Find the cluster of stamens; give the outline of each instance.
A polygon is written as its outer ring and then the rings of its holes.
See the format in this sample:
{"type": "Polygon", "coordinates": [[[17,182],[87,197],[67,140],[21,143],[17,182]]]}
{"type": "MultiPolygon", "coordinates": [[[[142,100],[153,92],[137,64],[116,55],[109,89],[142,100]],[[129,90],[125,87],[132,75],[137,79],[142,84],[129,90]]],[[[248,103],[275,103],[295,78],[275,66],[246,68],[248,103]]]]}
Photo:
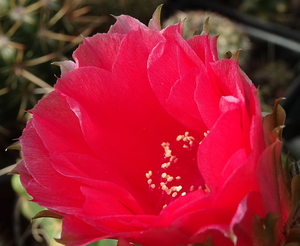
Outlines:
{"type": "MultiPolygon", "coordinates": [[[[173,148],[170,147],[170,143],[164,142],[162,146],[164,150],[164,155],[160,170],[158,174],[154,174],[152,170],[150,170],[145,174],[147,181],[150,190],[154,191],[154,190],[162,192],[160,196],[164,194],[169,198],[165,198],[163,208],[167,206],[168,200],[169,202],[173,199],[179,196],[184,196],[188,193],[197,190],[202,190],[208,193],[211,191],[206,184],[202,185],[191,185],[185,188],[180,184],[180,180],[182,180],[182,176],[170,174],[179,169],[173,168],[176,167],[177,163],[181,157],[178,157],[173,154],[173,148]]],[[[181,152],[183,150],[190,152],[195,151],[200,143],[195,140],[195,138],[189,135],[189,132],[186,132],[182,135],[177,136],[176,141],[174,145],[181,148],[181,152]]],[[[204,137],[208,136],[209,131],[204,133],[204,137]]],[[[193,158],[194,161],[197,158],[193,158]]],[[[185,163],[178,164],[181,165],[185,163]]]]}
{"type": "Polygon", "coordinates": [[[176,141],[181,141],[183,142],[183,146],[182,147],[186,149],[189,149],[193,147],[195,143],[195,138],[191,136],[189,136],[189,132],[185,132],[185,133],[186,134],[177,136],[176,141]]]}

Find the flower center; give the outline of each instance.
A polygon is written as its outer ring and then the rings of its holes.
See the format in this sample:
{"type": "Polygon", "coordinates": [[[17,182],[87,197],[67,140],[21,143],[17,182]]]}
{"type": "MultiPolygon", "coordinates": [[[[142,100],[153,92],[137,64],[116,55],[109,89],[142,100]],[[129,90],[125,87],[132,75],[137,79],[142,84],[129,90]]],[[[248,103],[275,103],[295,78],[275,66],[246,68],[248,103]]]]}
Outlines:
{"type": "MultiPolygon", "coordinates": [[[[201,142],[197,141],[194,137],[189,135],[189,132],[185,132],[183,135],[179,135],[172,144],[165,142],[161,144],[164,150],[164,156],[161,164],[157,171],[150,170],[145,174],[151,195],[151,197],[157,199],[156,203],[158,211],[165,207],[176,198],[183,196],[198,189],[201,189],[207,192],[211,192],[204,182],[203,178],[198,169],[197,154],[198,147],[201,142]]],[[[204,135],[205,138],[208,133],[207,131],[204,135]]]]}

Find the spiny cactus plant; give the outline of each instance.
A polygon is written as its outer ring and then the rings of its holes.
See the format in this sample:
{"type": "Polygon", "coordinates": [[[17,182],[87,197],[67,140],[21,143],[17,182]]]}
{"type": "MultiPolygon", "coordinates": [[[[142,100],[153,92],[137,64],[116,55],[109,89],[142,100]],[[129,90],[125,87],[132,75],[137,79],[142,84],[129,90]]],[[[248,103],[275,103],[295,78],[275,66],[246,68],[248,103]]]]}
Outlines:
{"type": "Polygon", "coordinates": [[[275,62],[270,62],[266,64],[261,64],[261,70],[253,71],[253,79],[258,83],[260,87],[260,91],[263,103],[270,105],[277,98],[279,98],[286,94],[287,87],[291,82],[295,76],[295,70],[291,69],[286,62],[282,60],[279,60],[275,62]]]}
{"type": "Polygon", "coordinates": [[[287,13],[290,12],[294,4],[294,3],[291,2],[299,2],[297,1],[273,0],[260,0],[256,1],[248,0],[239,1],[241,2],[241,3],[239,7],[240,11],[257,16],[261,19],[268,20],[270,21],[284,24],[288,23],[287,13]]]}
{"type": "Polygon", "coordinates": [[[16,114],[16,106],[18,106],[17,119],[21,119],[24,115],[26,109],[33,106],[39,97],[37,94],[49,92],[55,79],[53,75],[55,68],[51,67],[51,61],[68,59],[64,56],[82,40],[81,35],[86,36],[90,34],[95,27],[106,20],[100,17],[86,15],[90,10],[91,7],[86,5],[85,1],[77,0],[67,0],[63,1],[53,0],[32,1],[20,0],[11,0],[9,1],[1,1],[0,12],[0,85],[1,105],[6,104],[6,110],[2,106],[0,114],[0,125],[6,116],[12,114],[16,114]]]}

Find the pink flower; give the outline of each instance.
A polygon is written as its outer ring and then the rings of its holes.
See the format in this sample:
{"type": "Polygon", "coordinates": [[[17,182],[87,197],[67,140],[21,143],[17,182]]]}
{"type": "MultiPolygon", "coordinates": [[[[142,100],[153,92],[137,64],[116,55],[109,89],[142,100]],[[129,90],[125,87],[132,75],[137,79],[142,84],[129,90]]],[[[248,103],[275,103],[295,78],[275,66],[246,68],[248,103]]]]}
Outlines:
{"type": "Polygon", "coordinates": [[[197,35],[187,40],[182,39],[182,24],[177,24],[160,30],[157,16],[150,22],[149,28],[130,16],[120,16],[107,34],[98,34],[85,40],[73,54],[75,62],[67,61],[61,63],[62,75],[58,80],[54,91],[40,101],[32,111],[33,117],[28,123],[20,140],[23,158],[15,171],[20,173],[22,183],[35,202],[58,214],[63,220],[62,242],[68,245],[81,245],[105,238],[114,238],[133,243],[150,246],[169,246],[193,244],[211,240],[216,245],[254,245],[262,237],[256,230],[266,228],[267,215],[271,218],[275,237],[266,236],[273,246],[280,240],[280,234],[289,212],[286,199],[282,199],[284,187],[281,177],[276,180],[272,154],[280,155],[280,142],[276,137],[265,144],[260,108],[257,91],[247,76],[240,70],[236,61],[231,59],[217,60],[216,37],[211,37],[207,34],[197,35]],[[273,220],[273,213],[281,217],[273,220]]]}

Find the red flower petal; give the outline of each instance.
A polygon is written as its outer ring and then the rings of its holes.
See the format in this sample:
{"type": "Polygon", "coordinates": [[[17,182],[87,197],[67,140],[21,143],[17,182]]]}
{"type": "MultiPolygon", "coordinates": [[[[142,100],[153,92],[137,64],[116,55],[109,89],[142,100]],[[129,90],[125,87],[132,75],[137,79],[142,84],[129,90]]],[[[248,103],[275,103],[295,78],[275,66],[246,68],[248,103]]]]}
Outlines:
{"type": "Polygon", "coordinates": [[[94,66],[105,69],[111,71],[112,67],[116,60],[119,51],[120,43],[125,36],[121,34],[115,33],[110,34],[97,34],[92,37],[86,38],[84,39],[84,43],[80,45],[78,49],[74,52],[73,56],[76,63],[78,67],[89,66],[94,66]]]}
{"type": "MultiPolygon", "coordinates": [[[[245,149],[245,152],[248,152],[244,145],[243,138],[244,133],[240,114],[238,110],[233,110],[225,113],[219,118],[215,125],[210,131],[207,137],[205,137],[199,147],[198,154],[198,161],[199,169],[204,178],[205,182],[212,191],[216,191],[218,187],[222,187],[220,183],[224,180],[222,176],[225,165],[235,153],[241,149],[245,149]]],[[[235,161],[239,161],[243,161],[245,155],[235,155],[235,161]]],[[[237,163],[242,164],[241,162],[237,163]]]]}
{"type": "Polygon", "coordinates": [[[277,214],[281,216],[281,220],[286,221],[290,212],[289,203],[289,199],[284,180],[284,176],[283,171],[280,160],[280,153],[282,142],[276,141],[265,149],[260,158],[259,161],[257,172],[258,181],[263,199],[263,205],[265,213],[272,212],[277,214]],[[262,175],[266,173],[269,175],[262,175]],[[271,189],[274,192],[270,192],[271,189]]]}
{"type": "Polygon", "coordinates": [[[94,241],[107,238],[103,232],[103,234],[98,230],[94,228],[94,227],[73,216],[68,215],[63,218],[63,224],[62,239],[56,240],[60,243],[67,245],[77,246],[84,245],[94,242],[94,241]]]}
{"type": "Polygon", "coordinates": [[[115,16],[116,20],[117,20],[115,24],[112,26],[110,28],[108,32],[110,34],[115,33],[122,34],[126,34],[133,30],[137,30],[141,28],[147,31],[148,30],[149,30],[146,26],[136,19],[132,17],[125,15],[121,15],[119,16],[115,16]]]}
{"type": "Polygon", "coordinates": [[[148,62],[149,79],[154,92],[164,107],[175,119],[184,124],[187,128],[201,133],[207,130],[197,109],[193,96],[195,88],[196,78],[201,70],[205,69],[200,59],[196,55],[189,45],[184,41],[178,32],[178,26],[171,26],[163,32],[166,41],[159,43],[152,52],[148,62]],[[185,96],[189,93],[191,96],[185,96]]]}
{"type": "Polygon", "coordinates": [[[217,36],[215,37],[210,38],[209,35],[196,35],[186,41],[191,47],[204,64],[208,64],[217,60],[217,52],[216,48],[217,46],[216,44],[217,36]]]}

